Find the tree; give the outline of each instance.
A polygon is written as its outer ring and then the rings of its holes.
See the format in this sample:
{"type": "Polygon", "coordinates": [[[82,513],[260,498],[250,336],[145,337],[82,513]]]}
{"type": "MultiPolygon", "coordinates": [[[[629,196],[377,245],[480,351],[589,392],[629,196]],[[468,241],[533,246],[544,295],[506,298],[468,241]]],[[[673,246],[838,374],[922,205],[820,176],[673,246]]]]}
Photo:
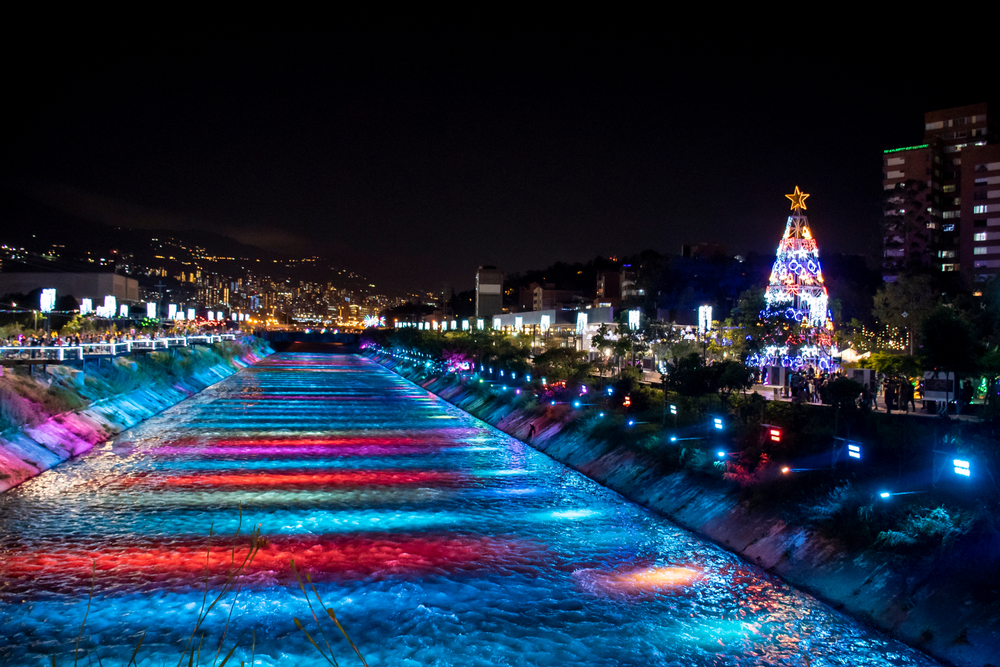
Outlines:
{"type": "Polygon", "coordinates": [[[536,356],[533,361],[535,372],[540,376],[544,376],[551,380],[569,380],[575,382],[580,382],[586,379],[590,374],[592,366],[587,360],[587,352],[565,348],[554,348],[536,356]]]}
{"type": "Polygon", "coordinates": [[[754,380],[754,372],[741,362],[729,360],[715,364],[709,368],[713,371],[714,379],[714,384],[718,392],[723,405],[727,405],[730,394],[735,391],[745,391],[753,386],[754,380]]]}
{"type": "Polygon", "coordinates": [[[975,338],[971,325],[949,308],[940,307],[923,321],[923,351],[926,365],[932,368],[955,373],[957,390],[959,374],[976,371],[982,352],[982,344],[975,338]]]}
{"type": "Polygon", "coordinates": [[[681,394],[689,396],[697,396],[714,391],[713,373],[709,367],[705,366],[700,353],[694,352],[683,357],[671,364],[666,375],[664,384],[669,388],[681,394]]]}
{"type": "Polygon", "coordinates": [[[906,329],[911,337],[911,348],[915,349],[919,347],[919,336],[922,322],[939,304],[938,296],[935,292],[930,276],[902,274],[894,282],[882,284],[875,296],[873,314],[879,322],[886,326],[895,327],[901,330],[906,329]]]}

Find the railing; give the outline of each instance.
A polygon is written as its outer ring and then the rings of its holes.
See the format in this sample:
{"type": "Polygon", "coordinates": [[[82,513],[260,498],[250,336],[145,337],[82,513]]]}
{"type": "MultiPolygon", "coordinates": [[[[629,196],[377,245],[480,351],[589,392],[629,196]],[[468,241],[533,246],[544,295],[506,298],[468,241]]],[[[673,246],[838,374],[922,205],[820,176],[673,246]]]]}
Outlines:
{"type": "Polygon", "coordinates": [[[77,346],[51,347],[38,347],[27,346],[23,347],[0,347],[0,360],[25,360],[56,361],[83,360],[83,352],[81,347],[77,346]]]}
{"type": "Polygon", "coordinates": [[[85,343],[75,346],[0,346],[0,360],[63,362],[95,357],[116,357],[136,351],[145,351],[166,350],[170,348],[183,347],[193,344],[211,344],[226,341],[237,341],[242,334],[228,333],[222,334],[132,340],[115,343],[85,343]]]}
{"type": "Polygon", "coordinates": [[[139,340],[131,341],[131,346],[132,350],[164,350],[168,347],[165,339],[149,339],[145,340],[139,340]]]}

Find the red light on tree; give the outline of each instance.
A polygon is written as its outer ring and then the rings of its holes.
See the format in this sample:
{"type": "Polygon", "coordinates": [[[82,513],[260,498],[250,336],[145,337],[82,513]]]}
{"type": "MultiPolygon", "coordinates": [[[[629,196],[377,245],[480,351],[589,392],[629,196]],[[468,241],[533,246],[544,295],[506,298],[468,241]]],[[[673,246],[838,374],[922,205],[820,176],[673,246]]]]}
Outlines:
{"type": "Polygon", "coordinates": [[[770,440],[773,442],[780,442],[782,435],[781,429],[771,428],[769,431],[770,440]]]}
{"type": "Polygon", "coordinates": [[[623,406],[627,408],[631,406],[631,401],[630,396],[625,396],[623,404],[623,406]]]}

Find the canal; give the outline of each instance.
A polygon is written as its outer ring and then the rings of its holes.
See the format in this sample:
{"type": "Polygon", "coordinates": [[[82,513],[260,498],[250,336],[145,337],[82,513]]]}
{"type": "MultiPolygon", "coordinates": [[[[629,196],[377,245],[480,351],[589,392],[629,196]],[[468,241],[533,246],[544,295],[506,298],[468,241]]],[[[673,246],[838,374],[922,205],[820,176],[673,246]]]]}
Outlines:
{"type": "MultiPolygon", "coordinates": [[[[240,592],[224,597],[207,616],[202,654],[214,653],[229,619],[222,657],[238,643],[233,659],[249,660],[253,641],[258,665],[328,665],[292,620],[296,616],[325,648],[289,564],[308,574],[370,665],[929,665],[933,661],[836,611],[501,433],[361,356],[276,354],[93,450],[0,496],[0,663],[14,665],[71,664],[85,614],[78,665],[123,664],[141,638],[137,664],[174,665],[198,621],[208,581],[209,601],[226,579],[226,570],[248,552],[248,533],[258,525],[266,541],[239,580],[240,592]]],[[[330,622],[323,627],[341,665],[361,664],[330,622]]]]}

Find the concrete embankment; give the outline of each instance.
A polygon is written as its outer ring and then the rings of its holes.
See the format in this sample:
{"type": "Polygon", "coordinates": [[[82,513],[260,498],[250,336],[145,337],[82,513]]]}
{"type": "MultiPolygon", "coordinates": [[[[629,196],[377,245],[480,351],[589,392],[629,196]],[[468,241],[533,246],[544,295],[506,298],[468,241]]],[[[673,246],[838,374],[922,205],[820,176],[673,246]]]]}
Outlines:
{"type": "MultiPolygon", "coordinates": [[[[170,407],[244,368],[270,353],[270,349],[265,346],[244,348],[232,358],[213,359],[210,365],[192,368],[184,374],[161,381],[154,381],[133,390],[91,402],[87,407],[54,415],[40,423],[0,433],[0,493],[5,491],[71,458],[87,452],[95,445],[170,407]]],[[[125,361],[128,370],[138,373],[135,362],[125,361]]]]}
{"type": "Polygon", "coordinates": [[[993,532],[989,538],[960,539],[934,552],[907,557],[849,548],[845,542],[807,526],[795,525],[773,508],[752,507],[739,499],[738,490],[727,482],[687,470],[665,469],[650,456],[606,441],[595,441],[566,426],[566,422],[524,413],[505,401],[493,399],[450,378],[427,377],[387,356],[373,355],[374,360],[511,436],[525,438],[532,423],[538,430],[530,445],[633,501],[665,515],[679,525],[722,546],[800,588],[943,661],[969,667],[1000,663],[1000,543],[993,532]]]}

